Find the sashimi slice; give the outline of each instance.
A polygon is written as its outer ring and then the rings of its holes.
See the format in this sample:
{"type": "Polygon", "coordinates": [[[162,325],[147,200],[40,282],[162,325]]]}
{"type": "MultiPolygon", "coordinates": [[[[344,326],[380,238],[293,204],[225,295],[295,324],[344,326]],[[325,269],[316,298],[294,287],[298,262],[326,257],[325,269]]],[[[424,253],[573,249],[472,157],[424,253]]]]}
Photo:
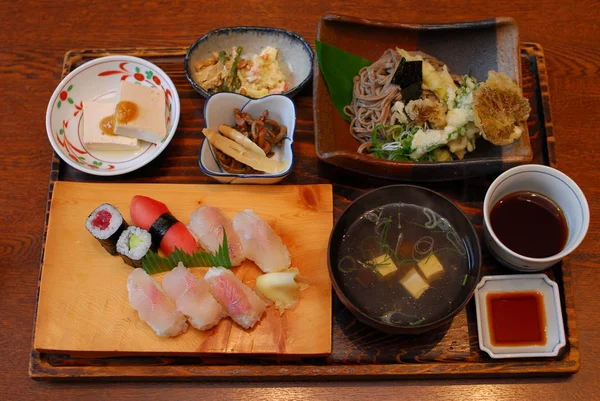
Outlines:
{"type": "Polygon", "coordinates": [[[211,292],[214,297],[221,305],[229,316],[239,325],[246,329],[253,327],[259,321],[265,310],[266,306],[264,302],[247,286],[240,280],[229,270],[222,267],[213,267],[209,269],[204,278],[207,282],[211,292]]]}
{"type": "Polygon", "coordinates": [[[175,301],[176,308],[186,316],[192,326],[199,330],[207,330],[217,325],[224,315],[224,310],[211,294],[208,285],[204,279],[198,278],[191,274],[185,266],[180,262],[176,267],[165,275],[162,281],[162,285],[165,291],[170,298],[175,301]]]}
{"type": "Polygon", "coordinates": [[[268,224],[251,210],[246,210],[236,214],[233,218],[233,228],[239,236],[245,256],[256,263],[261,270],[266,273],[282,271],[289,268],[291,264],[291,259],[289,251],[281,239],[268,224]]]}
{"type": "Polygon", "coordinates": [[[223,242],[223,232],[226,232],[227,236],[229,255],[232,265],[237,266],[241,264],[245,258],[242,245],[236,232],[234,231],[232,222],[220,209],[210,206],[201,206],[191,214],[188,228],[196,238],[201,247],[210,252],[216,253],[223,242]]]}
{"type": "Polygon", "coordinates": [[[138,313],[140,318],[144,321],[155,331],[158,336],[171,337],[181,334],[187,331],[188,325],[184,314],[176,309],[175,303],[170,299],[158,283],[141,268],[136,268],[129,275],[127,281],[127,287],[129,295],[129,301],[131,305],[138,313]]]}
{"type": "MultiPolygon", "coordinates": [[[[145,196],[137,195],[132,198],[130,206],[130,213],[133,224],[144,229],[149,231],[153,234],[151,228],[158,218],[164,215],[169,215],[172,219],[176,220],[170,213],[170,211],[164,203],[155,200],[145,196]]],[[[197,249],[196,241],[185,225],[178,220],[166,231],[160,242],[160,249],[167,255],[173,252],[176,247],[188,253],[194,253],[197,249]]]]}

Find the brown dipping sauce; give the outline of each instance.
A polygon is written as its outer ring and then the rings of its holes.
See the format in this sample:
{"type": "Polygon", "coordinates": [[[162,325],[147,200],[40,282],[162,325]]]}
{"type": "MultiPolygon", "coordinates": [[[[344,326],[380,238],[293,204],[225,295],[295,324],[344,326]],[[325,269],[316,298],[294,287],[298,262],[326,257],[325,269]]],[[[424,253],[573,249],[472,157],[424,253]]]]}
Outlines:
{"type": "Polygon", "coordinates": [[[138,111],[138,107],[136,103],[129,101],[121,101],[116,104],[115,113],[109,116],[105,117],[100,121],[99,126],[102,132],[107,135],[115,135],[114,129],[116,121],[120,123],[125,124],[133,120],[137,117],[138,111]]]}
{"type": "Polygon", "coordinates": [[[535,290],[528,292],[494,293],[488,294],[486,298],[491,343],[496,346],[519,346],[542,345],[546,344],[546,317],[544,312],[543,295],[535,290]]]}
{"type": "Polygon", "coordinates": [[[568,236],[568,226],[563,213],[556,203],[545,196],[538,193],[527,191],[520,191],[509,194],[496,203],[493,207],[490,214],[490,221],[491,227],[495,234],[502,243],[511,250],[526,257],[539,258],[550,257],[562,251],[566,244],[568,236]]]}

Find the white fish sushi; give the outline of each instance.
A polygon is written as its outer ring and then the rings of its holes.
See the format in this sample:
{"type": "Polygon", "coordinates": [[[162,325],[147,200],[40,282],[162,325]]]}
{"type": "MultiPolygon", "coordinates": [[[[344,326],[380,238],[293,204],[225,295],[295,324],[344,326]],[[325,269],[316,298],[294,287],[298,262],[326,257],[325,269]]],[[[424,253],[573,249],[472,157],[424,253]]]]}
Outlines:
{"type": "Polygon", "coordinates": [[[131,305],[138,313],[140,318],[144,321],[155,331],[158,336],[173,337],[183,333],[187,331],[188,326],[185,315],[176,309],[175,303],[169,298],[160,285],[141,268],[137,268],[128,276],[127,283],[127,287],[129,295],[129,301],[131,305]]]}
{"type": "Polygon", "coordinates": [[[264,302],[247,286],[229,270],[222,267],[213,267],[209,269],[204,278],[209,285],[212,294],[225,310],[228,315],[238,324],[246,329],[253,327],[259,321],[265,310],[266,306],[264,302]]]}
{"type": "Polygon", "coordinates": [[[291,259],[289,251],[281,239],[268,224],[251,210],[246,210],[236,214],[233,218],[233,228],[239,236],[243,247],[244,252],[247,258],[255,262],[262,271],[266,273],[282,271],[289,268],[291,264],[291,259]]]}
{"type": "Polygon", "coordinates": [[[227,236],[229,255],[233,266],[239,266],[245,259],[242,245],[238,236],[234,229],[231,221],[219,208],[208,206],[201,206],[191,214],[188,227],[202,248],[213,253],[217,252],[223,241],[223,232],[226,232],[227,236]]]}
{"type": "Polygon", "coordinates": [[[210,293],[208,285],[204,279],[198,278],[191,274],[185,266],[180,262],[176,267],[165,275],[162,281],[162,285],[165,291],[170,298],[175,301],[176,308],[186,316],[192,326],[199,330],[207,330],[217,325],[224,315],[224,312],[221,306],[210,293]]]}

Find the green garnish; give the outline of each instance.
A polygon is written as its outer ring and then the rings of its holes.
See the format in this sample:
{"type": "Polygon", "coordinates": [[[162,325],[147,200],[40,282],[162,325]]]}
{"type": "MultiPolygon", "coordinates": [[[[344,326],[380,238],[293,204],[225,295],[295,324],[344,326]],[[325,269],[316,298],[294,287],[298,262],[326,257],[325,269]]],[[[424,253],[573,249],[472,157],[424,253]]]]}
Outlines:
{"type": "Polygon", "coordinates": [[[223,50],[219,52],[219,54],[218,59],[220,63],[224,64],[229,60],[229,56],[227,56],[227,53],[223,50]]]}
{"type": "Polygon", "coordinates": [[[338,264],[338,268],[341,272],[346,273],[348,273],[357,270],[356,264],[356,260],[351,256],[347,255],[341,259],[338,264]]]}
{"type": "Polygon", "coordinates": [[[151,250],[147,254],[142,261],[143,269],[149,274],[153,274],[170,271],[181,262],[187,267],[202,267],[221,266],[227,268],[231,268],[232,264],[229,256],[227,238],[225,231],[223,237],[223,243],[219,247],[218,251],[214,254],[200,250],[192,254],[190,254],[178,248],[166,257],[161,257],[155,252],[151,250]]]}
{"type": "Polygon", "coordinates": [[[129,248],[129,249],[133,249],[142,244],[143,242],[143,240],[138,236],[134,234],[130,236],[128,244],[129,248]]]}
{"type": "Polygon", "coordinates": [[[231,91],[235,91],[241,87],[241,81],[237,73],[237,65],[241,55],[241,53],[243,49],[241,46],[238,46],[237,51],[237,53],[233,61],[230,72],[231,80],[231,91]]]}
{"type": "MultiPolygon", "coordinates": [[[[234,92],[241,87],[241,81],[237,74],[237,65],[241,55],[243,49],[240,45],[237,48],[236,54],[231,65],[230,70],[228,76],[231,79],[228,86],[227,78],[223,80],[222,84],[218,88],[218,92],[229,91],[234,92]]],[[[219,54],[219,61],[223,64],[231,59],[223,50],[219,54]]]]}
{"type": "Polygon", "coordinates": [[[466,282],[467,282],[468,276],[469,275],[465,274],[463,279],[462,282],[462,286],[465,286],[466,282]]]}
{"type": "Polygon", "coordinates": [[[410,326],[414,326],[419,325],[424,321],[425,321],[425,318],[424,317],[414,322],[409,323],[410,326]]]}
{"type": "Polygon", "coordinates": [[[351,103],[354,84],[354,78],[359,72],[361,68],[373,64],[368,60],[317,40],[315,45],[319,67],[327,86],[330,97],[335,107],[342,118],[350,123],[351,119],[344,112],[345,106],[351,103]]]}

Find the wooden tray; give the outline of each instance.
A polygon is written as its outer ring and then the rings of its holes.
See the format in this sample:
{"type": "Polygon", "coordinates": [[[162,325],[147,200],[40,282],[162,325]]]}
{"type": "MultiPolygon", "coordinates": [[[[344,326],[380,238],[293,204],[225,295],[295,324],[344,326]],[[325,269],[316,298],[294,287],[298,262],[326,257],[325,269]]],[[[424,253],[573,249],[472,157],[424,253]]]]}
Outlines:
{"type": "MultiPolygon", "coordinates": [[[[572,374],[579,370],[580,357],[569,260],[549,269],[548,273],[559,285],[568,344],[558,357],[516,360],[493,360],[479,350],[473,301],[444,329],[416,338],[385,335],[359,324],[333,295],[332,349],[331,358],[304,358],[294,362],[271,359],[224,357],[212,358],[160,357],[76,358],[67,355],[31,352],[30,376],[36,379],[77,379],[84,378],[130,380],[182,379],[187,380],[222,380],[375,379],[490,376],[540,376],[572,374]]],[[[204,101],[190,86],[183,73],[184,48],[163,49],[74,50],[66,54],[63,75],[91,58],[117,53],[129,54],[146,58],[160,66],[173,80],[180,94],[182,111],[178,132],[164,153],[144,168],[128,175],[108,178],[89,176],[68,167],[55,156],[51,171],[48,204],[56,181],[184,183],[209,183],[209,179],[203,175],[197,165],[197,153],[202,141],[200,131],[204,124],[202,112],[204,101]]],[[[351,201],[369,189],[395,182],[358,175],[318,161],[314,147],[312,90],[308,87],[296,97],[297,121],[294,146],[297,159],[293,172],[282,184],[334,183],[334,218],[338,217],[351,201]]],[[[556,166],[556,159],[546,67],[542,48],[535,43],[522,43],[521,56],[524,92],[531,102],[532,112],[528,124],[534,155],[533,162],[556,166]]],[[[457,202],[470,218],[481,236],[482,222],[481,206],[486,190],[495,175],[466,181],[430,183],[422,185],[440,192],[457,202]]],[[[507,270],[498,265],[484,248],[483,274],[507,274],[507,270]]]]}

